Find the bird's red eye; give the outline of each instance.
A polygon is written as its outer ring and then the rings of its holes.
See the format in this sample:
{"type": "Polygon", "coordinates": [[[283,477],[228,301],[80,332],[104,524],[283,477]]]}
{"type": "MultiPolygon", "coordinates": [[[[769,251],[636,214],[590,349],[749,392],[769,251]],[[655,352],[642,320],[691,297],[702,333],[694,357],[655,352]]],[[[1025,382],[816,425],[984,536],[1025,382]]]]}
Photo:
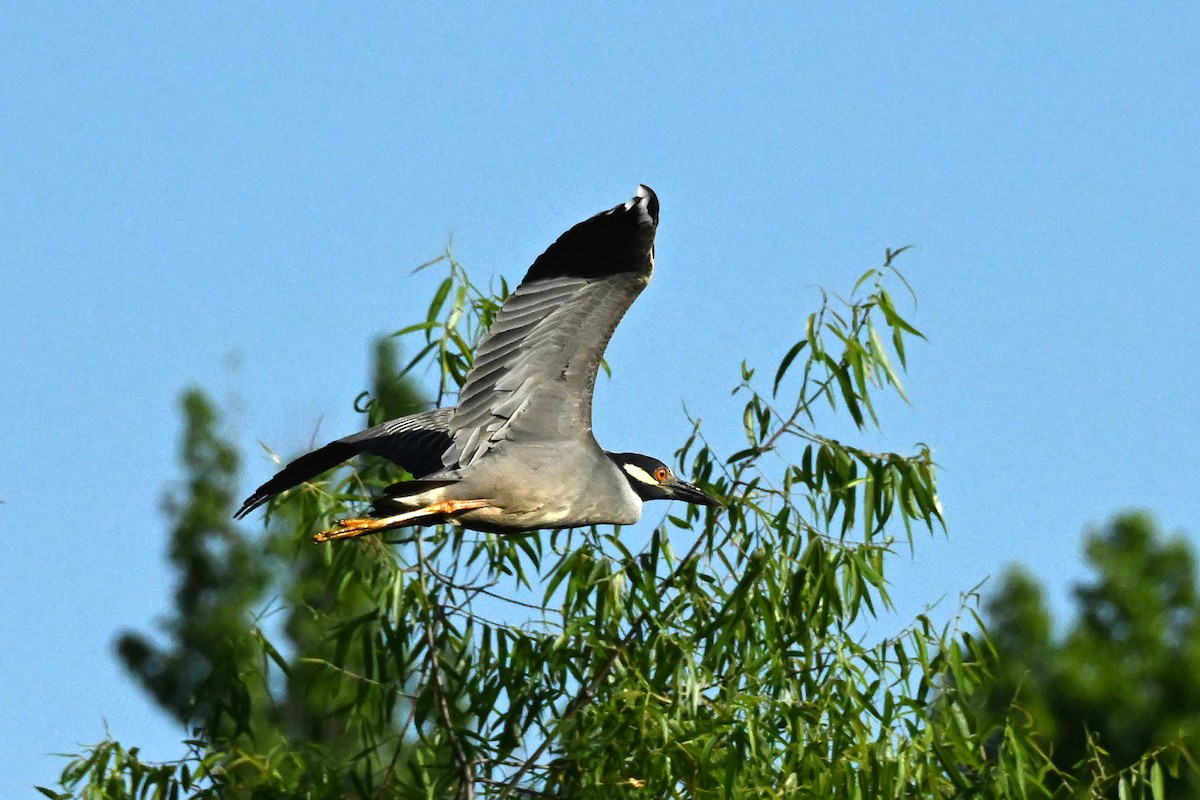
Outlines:
{"type": "Polygon", "coordinates": [[[662,482],[666,481],[669,475],[669,470],[665,467],[660,467],[655,470],[654,476],[657,481],[662,482]]]}

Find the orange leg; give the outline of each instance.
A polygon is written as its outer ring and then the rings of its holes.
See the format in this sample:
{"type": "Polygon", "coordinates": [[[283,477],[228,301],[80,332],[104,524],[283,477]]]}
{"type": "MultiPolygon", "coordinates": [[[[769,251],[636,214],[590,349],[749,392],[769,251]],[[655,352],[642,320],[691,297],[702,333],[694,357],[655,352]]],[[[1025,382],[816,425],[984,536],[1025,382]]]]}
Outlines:
{"type": "Polygon", "coordinates": [[[489,505],[489,500],[445,500],[413,511],[381,518],[352,519],[338,520],[336,528],[320,532],[312,536],[315,542],[323,542],[372,534],[425,521],[440,521],[458,512],[480,508],[489,505]]]}

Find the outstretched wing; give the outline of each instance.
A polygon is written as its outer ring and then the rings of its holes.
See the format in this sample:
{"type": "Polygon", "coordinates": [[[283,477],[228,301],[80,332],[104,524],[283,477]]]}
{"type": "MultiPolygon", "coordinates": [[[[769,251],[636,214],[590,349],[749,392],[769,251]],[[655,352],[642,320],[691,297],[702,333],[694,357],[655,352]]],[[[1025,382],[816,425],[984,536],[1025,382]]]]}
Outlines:
{"type": "Polygon", "coordinates": [[[245,500],[234,518],[242,518],[275,495],[311,479],[356,455],[365,453],[389,459],[419,479],[442,468],[442,455],[451,444],[448,426],[454,408],[436,409],[388,421],[358,433],[330,443],[292,461],[245,500]]]}
{"type": "Polygon", "coordinates": [[[597,371],[609,339],[622,317],[651,278],[659,204],[654,192],[641,185],[635,197],[568,230],[536,260],[517,289],[507,299],[479,347],[448,427],[454,443],[442,456],[446,467],[465,467],[501,442],[518,438],[523,443],[552,442],[591,434],[592,398],[597,371]]]}

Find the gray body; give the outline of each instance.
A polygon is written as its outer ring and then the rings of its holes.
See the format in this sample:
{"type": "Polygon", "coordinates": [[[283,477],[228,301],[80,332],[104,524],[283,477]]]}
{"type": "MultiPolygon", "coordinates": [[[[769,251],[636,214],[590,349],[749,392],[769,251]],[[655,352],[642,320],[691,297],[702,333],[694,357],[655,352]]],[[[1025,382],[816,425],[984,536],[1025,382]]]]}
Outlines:
{"type": "Polygon", "coordinates": [[[446,470],[429,476],[426,480],[450,479],[452,483],[410,495],[386,495],[375,502],[376,514],[416,510],[446,500],[489,500],[487,507],[460,512],[453,520],[468,528],[491,531],[550,529],[598,524],[631,524],[640,520],[642,499],[633,489],[627,476],[594,442],[596,453],[584,453],[578,448],[547,444],[502,446],[490,452],[486,460],[469,470],[446,470]],[[513,492],[512,486],[521,486],[520,492],[513,492]]]}
{"type": "Polygon", "coordinates": [[[597,444],[592,431],[592,398],[597,372],[609,339],[623,315],[651,279],[659,202],[652,191],[642,185],[634,199],[573,226],[534,262],[520,286],[508,297],[480,345],[455,407],[428,411],[391,421],[337,441],[293,461],[246,500],[237,516],[241,517],[276,494],[309,479],[361,452],[389,458],[418,479],[392,485],[375,501],[371,514],[385,518],[456,500],[485,504],[446,515],[439,511],[418,523],[448,521],[483,530],[520,531],[598,524],[631,524],[639,519],[643,500],[674,498],[707,505],[718,505],[709,495],[677,478],[663,463],[643,455],[608,453],[597,444]]]}

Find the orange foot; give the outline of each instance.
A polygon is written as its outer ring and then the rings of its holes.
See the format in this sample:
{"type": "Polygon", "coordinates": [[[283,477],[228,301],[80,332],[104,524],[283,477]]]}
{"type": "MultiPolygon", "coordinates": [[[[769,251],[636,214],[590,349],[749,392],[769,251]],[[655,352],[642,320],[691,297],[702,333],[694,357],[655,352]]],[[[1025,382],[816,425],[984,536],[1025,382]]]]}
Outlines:
{"type": "Polygon", "coordinates": [[[317,533],[312,537],[315,542],[321,543],[338,539],[352,538],[410,525],[441,521],[455,513],[480,508],[490,504],[485,500],[445,500],[413,511],[381,518],[359,518],[339,520],[335,528],[317,533]]]}

